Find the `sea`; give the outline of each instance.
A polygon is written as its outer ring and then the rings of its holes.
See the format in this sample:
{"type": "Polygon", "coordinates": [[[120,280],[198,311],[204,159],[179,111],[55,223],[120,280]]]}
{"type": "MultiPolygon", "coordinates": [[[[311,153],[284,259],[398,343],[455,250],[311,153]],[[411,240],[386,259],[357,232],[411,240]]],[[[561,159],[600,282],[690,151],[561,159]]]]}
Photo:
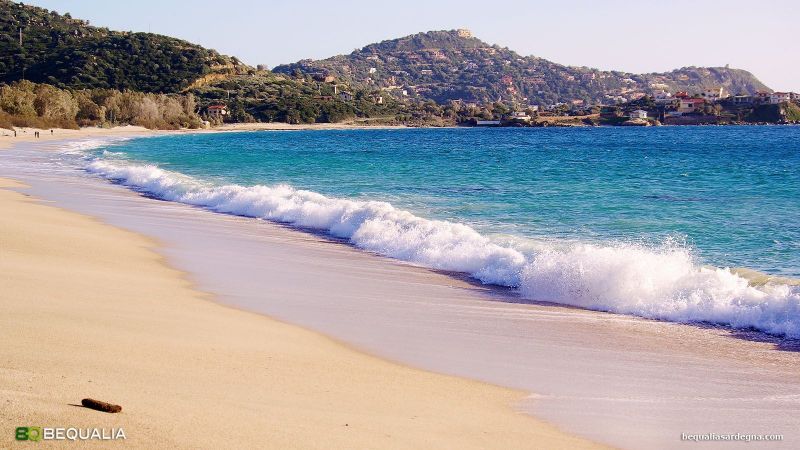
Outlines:
{"type": "Polygon", "coordinates": [[[320,234],[366,251],[514,290],[522,301],[553,303],[665,321],[719,325],[800,339],[800,138],[800,126],[748,126],[674,127],[372,129],[203,133],[121,139],[85,140],[69,144],[60,155],[62,163],[157,199],[191,205],[220,213],[276,222],[320,234]]]}

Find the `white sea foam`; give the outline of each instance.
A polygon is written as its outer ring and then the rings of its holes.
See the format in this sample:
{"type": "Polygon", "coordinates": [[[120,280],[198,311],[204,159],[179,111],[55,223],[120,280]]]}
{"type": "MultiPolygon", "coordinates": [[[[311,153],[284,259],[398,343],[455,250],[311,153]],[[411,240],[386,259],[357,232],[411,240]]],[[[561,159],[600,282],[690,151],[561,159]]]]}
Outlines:
{"type": "Polygon", "coordinates": [[[88,151],[100,147],[123,142],[132,139],[128,137],[118,136],[105,136],[107,137],[89,138],[66,142],[60,150],[60,153],[71,155],[86,156],[88,151]]]}
{"type": "Polygon", "coordinates": [[[702,266],[697,263],[687,249],[667,246],[655,249],[629,244],[602,246],[590,244],[576,244],[566,251],[543,251],[534,256],[523,271],[521,288],[526,297],[540,299],[592,309],[681,322],[707,322],[730,325],[737,328],[754,328],[771,333],[791,337],[800,337],[800,288],[783,284],[769,284],[757,287],[749,285],[746,279],[726,269],[702,266]]]}
{"type": "Polygon", "coordinates": [[[606,245],[575,243],[529,247],[514,246],[513,241],[493,241],[466,225],[421,218],[384,202],[339,199],[285,185],[271,186],[213,185],[179,173],[167,171],[152,165],[139,165],[125,161],[97,159],[88,164],[88,171],[165,200],[205,207],[214,211],[271,220],[326,232],[365,250],[438,269],[468,273],[482,282],[519,288],[526,298],[578,306],[586,308],[680,322],[710,322],[741,328],[753,328],[777,335],[800,338],[800,287],[780,284],[752,287],[744,278],[725,269],[702,266],[695,261],[690,251],[680,246],[666,245],[656,248],[624,243],[606,245]]]}

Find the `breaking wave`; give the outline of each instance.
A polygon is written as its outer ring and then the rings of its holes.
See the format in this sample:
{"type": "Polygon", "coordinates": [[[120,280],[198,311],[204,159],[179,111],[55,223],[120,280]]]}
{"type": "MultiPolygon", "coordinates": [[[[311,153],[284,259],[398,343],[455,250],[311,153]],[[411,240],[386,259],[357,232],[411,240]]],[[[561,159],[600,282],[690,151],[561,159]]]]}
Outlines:
{"type": "Polygon", "coordinates": [[[800,338],[800,287],[778,283],[751,285],[747,279],[727,269],[704,266],[698,263],[688,248],[668,244],[656,247],[627,243],[574,243],[528,246],[493,240],[462,224],[422,218],[384,202],[335,198],[285,185],[267,186],[214,185],[183,174],[123,160],[89,159],[87,171],[158,198],[207,208],[213,211],[270,220],[325,232],[348,241],[361,249],[437,269],[467,273],[482,282],[517,288],[528,299],[677,322],[705,322],[758,330],[787,337],[800,338]]]}

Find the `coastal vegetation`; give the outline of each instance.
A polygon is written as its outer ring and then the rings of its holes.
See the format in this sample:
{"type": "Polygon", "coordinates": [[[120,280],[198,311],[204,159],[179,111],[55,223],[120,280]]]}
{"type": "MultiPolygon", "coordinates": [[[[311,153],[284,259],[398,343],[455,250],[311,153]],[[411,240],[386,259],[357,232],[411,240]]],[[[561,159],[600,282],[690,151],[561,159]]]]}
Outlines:
{"type": "Polygon", "coordinates": [[[196,112],[196,103],[193,94],[175,95],[148,93],[110,89],[94,89],[72,90],[62,89],[46,84],[39,84],[28,81],[20,81],[0,86],[0,128],[22,127],[27,126],[41,128],[76,128],[80,126],[111,126],[121,124],[128,124],[161,129],[197,128],[203,123],[196,112]]]}

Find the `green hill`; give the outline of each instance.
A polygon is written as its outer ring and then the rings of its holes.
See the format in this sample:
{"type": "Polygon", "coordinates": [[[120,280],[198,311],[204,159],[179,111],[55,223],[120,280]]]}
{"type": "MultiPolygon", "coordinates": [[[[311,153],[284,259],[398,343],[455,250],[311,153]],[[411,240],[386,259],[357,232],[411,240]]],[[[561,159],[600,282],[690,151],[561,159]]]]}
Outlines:
{"type": "Polygon", "coordinates": [[[209,74],[235,74],[249,68],[236,59],[185,41],[157,34],[120,32],[92,26],[86,21],[71,18],[68,14],[61,15],[53,11],[6,0],[0,0],[0,81],[7,83],[23,79],[64,88],[110,88],[162,93],[180,92],[209,74]],[[20,29],[22,42],[20,47],[20,29]]]}
{"type": "Polygon", "coordinates": [[[656,90],[697,92],[705,88],[722,87],[733,93],[753,93],[758,90],[770,90],[747,71],[737,69],[688,67],[665,73],[636,74],[579,67],[566,66],[532,56],[521,56],[510,49],[488,44],[474,37],[466,30],[453,30],[422,33],[369,45],[348,55],[341,55],[321,60],[305,60],[276,67],[274,71],[289,74],[300,72],[308,74],[319,73],[329,74],[354,85],[381,89],[401,95],[404,89],[407,95],[434,100],[441,103],[454,100],[482,103],[498,101],[537,104],[552,104],[557,102],[612,103],[630,99],[639,94],[651,94],[656,90]]]}

